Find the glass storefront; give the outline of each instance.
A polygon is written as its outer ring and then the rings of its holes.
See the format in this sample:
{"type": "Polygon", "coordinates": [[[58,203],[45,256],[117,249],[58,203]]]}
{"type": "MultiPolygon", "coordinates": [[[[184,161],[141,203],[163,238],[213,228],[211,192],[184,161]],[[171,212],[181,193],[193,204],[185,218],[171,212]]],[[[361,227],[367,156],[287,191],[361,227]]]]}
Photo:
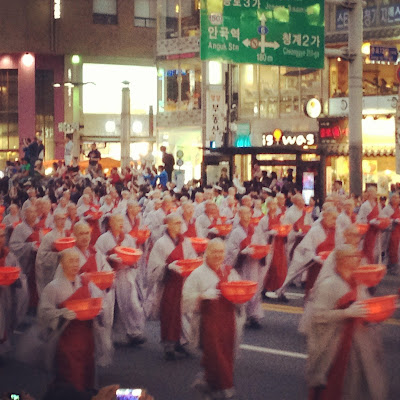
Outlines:
{"type": "Polygon", "coordinates": [[[321,98],[321,77],[322,71],[318,70],[271,66],[243,64],[238,67],[240,102],[239,112],[240,118],[279,118],[283,116],[296,115],[302,114],[304,105],[312,97],[321,98]]]}
{"type": "Polygon", "coordinates": [[[201,109],[201,62],[197,59],[188,59],[186,60],[163,61],[159,63],[158,74],[158,112],[184,111],[188,110],[201,109]]]}
{"type": "MultiPolygon", "coordinates": [[[[398,65],[392,64],[388,65],[384,64],[371,63],[368,58],[367,58],[363,65],[363,96],[379,96],[397,94],[399,85],[396,74],[397,73],[398,65]]],[[[348,76],[349,62],[339,59],[330,59],[329,63],[330,69],[330,85],[329,89],[330,97],[348,97],[348,76]]]]}
{"type": "Polygon", "coordinates": [[[19,146],[18,121],[18,71],[13,69],[14,70],[1,69],[0,72],[0,149],[1,153],[0,158],[0,168],[3,168],[6,160],[14,160],[19,154],[13,152],[18,152],[19,146]]]}

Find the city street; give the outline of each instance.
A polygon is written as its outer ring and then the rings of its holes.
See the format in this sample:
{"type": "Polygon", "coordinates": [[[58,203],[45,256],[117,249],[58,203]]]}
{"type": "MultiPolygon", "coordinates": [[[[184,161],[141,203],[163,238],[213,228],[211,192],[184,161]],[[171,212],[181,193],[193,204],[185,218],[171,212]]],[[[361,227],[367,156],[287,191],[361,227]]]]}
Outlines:
{"type": "MultiPolygon", "coordinates": [[[[306,360],[306,349],[304,338],[296,331],[301,314],[302,294],[292,288],[289,295],[290,300],[289,304],[264,303],[265,315],[263,330],[246,331],[241,347],[240,355],[236,364],[236,384],[241,400],[260,400],[264,399],[283,400],[307,399],[307,390],[304,377],[306,360]]],[[[159,342],[159,323],[152,322],[147,325],[148,342],[140,348],[122,347],[116,349],[113,367],[99,371],[99,386],[118,382],[123,387],[145,387],[158,400],[187,399],[196,400],[200,398],[190,386],[200,369],[200,362],[198,356],[173,362],[165,362],[159,342]]],[[[46,374],[33,370],[27,366],[8,360],[6,365],[0,367],[0,392],[26,390],[38,400],[44,392],[48,381],[46,374]]],[[[400,348],[399,344],[400,314],[398,309],[396,314],[382,326],[387,366],[387,372],[390,388],[389,400],[400,399],[400,348]]],[[[398,290],[400,278],[386,277],[376,295],[394,293],[398,290]]]]}

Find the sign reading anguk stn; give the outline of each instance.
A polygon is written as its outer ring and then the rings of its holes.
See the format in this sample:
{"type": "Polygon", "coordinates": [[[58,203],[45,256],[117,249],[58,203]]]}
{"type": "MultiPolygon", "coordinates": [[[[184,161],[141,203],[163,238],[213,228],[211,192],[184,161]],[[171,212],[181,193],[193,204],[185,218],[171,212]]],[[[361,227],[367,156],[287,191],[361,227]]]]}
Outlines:
{"type": "Polygon", "coordinates": [[[311,68],[324,68],[324,0],[201,0],[201,60],[218,60],[235,63],[246,63],[311,68]]]}

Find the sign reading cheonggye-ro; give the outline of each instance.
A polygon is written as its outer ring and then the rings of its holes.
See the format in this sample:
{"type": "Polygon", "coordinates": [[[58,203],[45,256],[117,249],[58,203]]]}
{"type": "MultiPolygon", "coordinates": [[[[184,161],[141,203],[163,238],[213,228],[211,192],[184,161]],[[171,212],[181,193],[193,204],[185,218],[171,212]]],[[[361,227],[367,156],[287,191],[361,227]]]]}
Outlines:
{"type": "Polygon", "coordinates": [[[218,60],[236,63],[242,63],[275,65],[310,68],[323,68],[324,64],[324,0],[202,0],[201,7],[201,60],[218,60]]]}

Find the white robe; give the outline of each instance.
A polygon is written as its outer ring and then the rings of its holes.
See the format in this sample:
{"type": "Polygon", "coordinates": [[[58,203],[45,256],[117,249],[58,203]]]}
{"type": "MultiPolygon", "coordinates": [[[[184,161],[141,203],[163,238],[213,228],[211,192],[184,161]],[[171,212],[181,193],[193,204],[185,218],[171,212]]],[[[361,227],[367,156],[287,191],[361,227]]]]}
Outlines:
{"type": "MultiPolygon", "coordinates": [[[[6,341],[0,344],[0,355],[11,350],[11,343],[10,341],[13,330],[21,323],[27,311],[29,298],[26,275],[21,271],[18,288],[14,283],[12,286],[0,286],[0,339],[4,338],[5,333],[7,336],[6,341]]],[[[16,256],[10,251],[5,260],[5,266],[19,266],[16,256]]]]}
{"type": "MultiPolygon", "coordinates": [[[[133,336],[143,335],[145,320],[144,312],[139,298],[137,284],[137,269],[131,268],[116,271],[116,277],[114,282],[117,307],[117,312],[115,326],[115,337],[117,341],[126,341],[126,335],[133,336]]],[[[108,252],[118,245],[114,237],[109,230],[100,236],[95,245],[96,250],[106,256],[108,252]]],[[[125,235],[124,239],[121,244],[121,246],[136,248],[136,241],[129,235],[125,235]]]]}
{"type": "Polygon", "coordinates": [[[161,208],[156,211],[155,211],[148,215],[148,220],[147,218],[146,223],[151,231],[151,239],[154,244],[164,233],[166,228],[165,221],[165,219],[167,215],[162,208],[161,208]]]}
{"type": "MultiPolygon", "coordinates": [[[[297,207],[294,205],[288,208],[283,218],[282,223],[286,225],[288,224],[293,225],[300,219],[302,215],[304,210],[297,207]]],[[[291,261],[290,256],[293,247],[298,236],[300,236],[303,234],[296,232],[292,229],[288,235],[287,240],[286,249],[288,264],[291,261]]],[[[313,223],[312,219],[311,214],[307,213],[304,219],[304,225],[312,225],[313,223]]]]}
{"type": "MultiPolygon", "coordinates": [[[[302,318],[301,329],[307,336],[308,357],[307,362],[307,380],[310,387],[326,386],[329,371],[338,350],[342,335],[345,319],[337,319],[334,315],[341,311],[334,311],[338,300],[351,290],[349,286],[339,275],[335,273],[322,280],[315,286],[302,318]],[[324,316],[321,320],[320,314],[324,316]]],[[[342,394],[342,400],[364,399],[369,400],[384,400],[386,396],[386,385],[382,358],[383,352],[379,329],[375,324],[365,324],[361,322],[356,325],[353,337],[349,360],[347,365],[342,394]]],[[[357,292],[357,300],[362,300],[369,297],[365,286],[359,286],[357,292]]]]}
{"type": "MultiPolygon", "coordinates": [[[[64,319],[62,317],[62,309],[58,308],[60,304],[71,296],[75,291],[81,287],[81,280],[79,274],[76,278],[74,286],[67,278],[61,270],[61,274],[44,288],[38,307],[38,324],[42,335],[50,335],[56,332],[59,328],[61,323],[64,319]]],[[[94,328],[96,363],[101,365],[100,355],[106,353],[102,346],[108,341],[103,336],[106,332],[104,329],[104,315],[110,314],[110,302],[103,301],[101,313],[94,320],[93,328],[94,328]]],[[[92,297],[104,297],[104,292],[97,288],[97,286],[90,282],[89,289],[92,297]]],[[[62,326],[62,331],[69,324],[66,320],[62,326]]]]}
{"type": "MultiPolygon", "coordinates": [[[[192,347],[200,347],[200,327],[201,319],[200,310],[201,296],[209,289],[216,288],[219,282],[219,278],[215,272],[204,263],[204,264],[191,273],[184,283],[182,294],[182,311],[190,322],[190,327],[188,335],[189,342],[192,347]]],[[[236,331],[235,335],[236,343],[236,349],[238,349],[242,337],[243,327],[246,317],[243,305],[236,307],[235,321],[236,319],[236,331]]],[[[241,279],[237,272],[233,268],[228,277],[228,282],[237,281],[241,279]]]]}
{"type": "Polygon", "coordinates": [[[200,203],[194,203],[194,218],[196,218],[196,220],[199,216],[204,214],[205,212],[205,203],[204,201],[200,203]]]}
{"type": "MultiPolygon", "coordinates": [[[[365,201],[361,206],[359,212],[358,211],[356,222],[359,223],[367,224],[369,223],[367,218],[368,216],[375,206],[371,206],[373,205],[369,201],[365,201]]],[[[380,258],[380,257],[382,249],[382,236],[381,231],[378,231],[376,238],[374,250],[374,258],[377,262],[380,258]]],[[[379,213],[378,217],[383,217],[380,205],[378,204],[379,213]]],[[[364,242],[364,238],[362,241],[361,248],[363,248],[364,242]]]]}
{"type": "Polygon", "coordinates": [[[66,237],[65,231],[60,232],[59,230],[54,229],[43,237],[38,250],[35,265],[35,269],[37,290],[39,297],[40,297],[43,290],[46,285],[50,283],[53,279],[60,259],[60,253],[54,249],[54,242],[58,239],[66,237]]]}
{"type": "MultiPolygon", "coordinates": [[[[196,222],[195,224],[196,230],[198,237],[203,238],[207,238],[207,237],[210,232],[209,226],[213,223],[210,219],[206,214],[203,214],[196,218],[196,222]]],[[[216,223],[219,220],[215,220],[216,223]]]]}
{"type": "MultiPolygon", "coordinates": [[[[263,289],[263,284],[267,270],[265,263],[260,264],[260,260],[257,260],[248,255],[242,256],[243,260],[238,266],[238,258],[241,250],[240,247],[241,242],[248,236],[247,233],[241,225],[240,225],[233,230],[228,239],[226,245],[226,251],[225,264],[236,268],[242,280],[250,280],[258,283],[258,290],[251,300],[246,305],[247,317],[251,317],[259,320],[263,318],[264,313],[262,309],[261,293],[263,289]]],[[[266,245],[266,239],[264,235],[262,235],[261,230],[253,233],[251,240],[251,244],[266,245]]]]}
{"type": "Polygon", "coordinates": [[[27,242],[28,237],[33,233],[33,229],[28,225],[24,221],[22,223],[16,226],[10,238],[9,246],[11,251],[16,255],[20,266],[25,274],[29,274],[32,268],[34,268],[34,263],[33,261],[36,254],[36,250],[33,242],[27,242]]]}
{"type": "Polygon", "coordinates": [[[316,222],[311,228],[299,245],[296,248],[294,252],[292,261],[290,263],[285,281],[281,288],[277,292],[278,296],[284,293],[287,287],[297,276],[301,275],[304,271],[305,266],[309,264],[313,260],[316,255],[317,257],[316,251],[317,247],[323,242],[324,242],[327,236],[323,228],[320,223],[316,222]]]}
{"type": "MultiPolygon", "coordinates": [[[[164,234],[154,245],[150,253],[148,264],[148,274],[149,292],[145,306],[146,314],[149,319],[159,319],[160,303],[164,288],[164,280],[167,270],[167,259],[176,246],[168,234],[164,234]]],[[[197,254],[193,248],[191,242],[188,238],[185,238],[183,242],[183,249],[184,259],[193,259],[198,257],[197,254]]]]}
{"type": "Polygon", "coordinates": [[[351,224],[352,226],[352,221],[350,217],[343,211],[337,218],[336,222],[335,243],[336,247],[337,247],[345,243],[344,232],[351,224]]]}

